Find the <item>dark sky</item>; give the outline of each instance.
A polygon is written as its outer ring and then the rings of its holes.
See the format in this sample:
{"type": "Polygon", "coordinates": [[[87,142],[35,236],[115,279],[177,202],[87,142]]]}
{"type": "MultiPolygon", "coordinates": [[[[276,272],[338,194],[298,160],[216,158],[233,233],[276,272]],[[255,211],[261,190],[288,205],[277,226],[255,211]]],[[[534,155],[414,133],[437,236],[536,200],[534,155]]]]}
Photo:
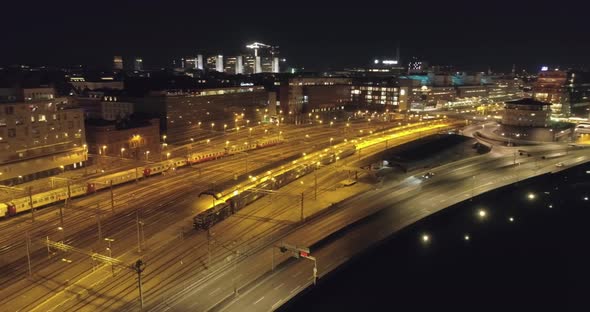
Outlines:
{"type": "Polygon", "coordinates": [[[205,52],[231,54],[239,50],[249,41],[259,41],[280,46],[282,55],[293,65],[314,68],[365,64],[377,56],[394,55],[397,41],[401,42],[401,57],[417,55],[435,64],[453,64],[485,69],[489,65],[498,70],[509,70],[513,63],[531,67],[547,63],[587,63],[590,55],[590,13],[581,1],[498,1],[488,0],[394,1],[303,1],[289,0],[268,2],[260,0],[225,1],[129,0],[60,1],[4,1],[0,21],[0,64],[26,63],[30,64],[71,65],[75,64],[108,65],[115,53],[127,57],[142,56],[146,65],[165,65],[173,58],[205,52]]]}

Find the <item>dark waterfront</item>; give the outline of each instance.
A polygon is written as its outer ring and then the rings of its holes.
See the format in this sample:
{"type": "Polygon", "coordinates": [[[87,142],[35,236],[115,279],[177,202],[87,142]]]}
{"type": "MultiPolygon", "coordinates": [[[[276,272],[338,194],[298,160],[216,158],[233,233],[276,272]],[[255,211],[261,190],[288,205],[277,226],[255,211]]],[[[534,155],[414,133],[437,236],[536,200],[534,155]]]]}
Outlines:
{"type": "Polygon", "coordinates": [[[449,208],[417,223],[369,250],[337,271],[321,279],[317,287],[309,289],[283,307],[281,311],[520,311],[589,311],[590,305],[586,298],[590,291],[590,217],[590,164],[569,169],[557,174],[547,175],[496,190],[449,208]]]}

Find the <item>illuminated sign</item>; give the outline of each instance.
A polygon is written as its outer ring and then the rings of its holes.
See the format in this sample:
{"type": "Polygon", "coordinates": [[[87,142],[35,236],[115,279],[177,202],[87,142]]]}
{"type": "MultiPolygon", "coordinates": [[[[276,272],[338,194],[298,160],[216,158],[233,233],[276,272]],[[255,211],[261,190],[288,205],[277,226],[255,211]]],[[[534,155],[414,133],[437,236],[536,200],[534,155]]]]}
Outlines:
{"type": "Polygon", "coordinates": [[[548,66],[542,66],[541,69],[541,71],[548,71],[548,66]]]}
{"type": "Polygon", "coordinates": [[[388,65],[394,65],[398,64],[398,61],[396,60],[383,60],[382,63],[388,65]]]}
{"type": "Polygon", "coordinates": [[[240,83],[240,86],[252,86],[255,84],[251,83],[240,83]]]}

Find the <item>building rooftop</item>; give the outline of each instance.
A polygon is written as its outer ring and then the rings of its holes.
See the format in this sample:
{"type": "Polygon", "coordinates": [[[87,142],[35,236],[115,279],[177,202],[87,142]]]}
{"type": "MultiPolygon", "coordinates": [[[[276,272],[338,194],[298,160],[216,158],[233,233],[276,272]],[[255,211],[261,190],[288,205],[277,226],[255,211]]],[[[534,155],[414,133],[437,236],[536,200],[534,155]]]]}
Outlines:
{"type": "Polygon", "coordinates": [[[93,127],[103,127],[114,126],[117,130],[121,130],[137,128],[150,126],[152,119],[157,119],[152,116],[148,114],[139,113],[135,113],[126,118],[119,120],[114,121],[99,119],[87,119],[85,122],[86,126],[93,127]]]}
{"type": "Polygon", "coordinates": [[[504,102],[507,104],[520,105],[538,105],[542,106],[547,105],[552,105],[551,103],[535,100],[531,98],[524,98],[522,99],[504,102]]]}

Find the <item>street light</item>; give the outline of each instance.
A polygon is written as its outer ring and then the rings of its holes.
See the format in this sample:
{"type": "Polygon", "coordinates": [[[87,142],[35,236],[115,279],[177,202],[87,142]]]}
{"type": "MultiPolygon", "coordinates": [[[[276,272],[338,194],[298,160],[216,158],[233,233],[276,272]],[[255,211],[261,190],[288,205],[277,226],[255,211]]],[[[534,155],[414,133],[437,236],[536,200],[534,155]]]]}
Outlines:
{"type": "Polygon", "coordinates": [[[150,160],[149,159],[149,155],[150,151],[146,151],[146,161],[150,160]]]}
{"type": "MultiPolygon", "coordinates": [[[[112,258],[112,247],[111,243],[115,241],[114,239],[110,238],[105,238],[103,239],[107,242],[108,246],[106,249],[107,250],[109,254],[109,258],[112,258]]],[[[112,268],[112,272],[113,276],[115,275],[114,268],[114,264],[113,262],[111,266],[112,268]]]]}
{"type": "Polygon", "coordinates": [[[62,242],[65,242],[65,232],[63,227],[61,226],[60,226],[56,229],[59,231],[60,231],[62,239],[62,242]]]}
{"type": "Polygon", "coordinates": [[[211,125],[211,130],[213,131],[215,125],[216,124],[212,122],[211,125]]]}
{"type": "Polygon", "coordinates": [[[225,134],[227,126],[227,124],[224,124],[224,134],[225,134]]]}
{"type": "Polygon", "coordinates": [[[125,154],[123,154],[125,150],[125,148],[121,148],[121,158],[123,158],[123,155],[125,154]]]}
{"type": "Polygon", "coordinates": [[[167,160],[168,160],[171,154],[169,153],[171,152],[167,152],[166,157],[167,155],[167,160]]]}
{"type": "Polygon", "coordinates": [[[331,137],[330,140],[330,147],[332,147],[332,143],[334,139],[331,137]]]}
{"type": "Polygon", "coordinates": [[[103,153],[101,154],[106,155],[106,151],[107,147],[106,145],[103,145],[102,148],[103,153]]]}

